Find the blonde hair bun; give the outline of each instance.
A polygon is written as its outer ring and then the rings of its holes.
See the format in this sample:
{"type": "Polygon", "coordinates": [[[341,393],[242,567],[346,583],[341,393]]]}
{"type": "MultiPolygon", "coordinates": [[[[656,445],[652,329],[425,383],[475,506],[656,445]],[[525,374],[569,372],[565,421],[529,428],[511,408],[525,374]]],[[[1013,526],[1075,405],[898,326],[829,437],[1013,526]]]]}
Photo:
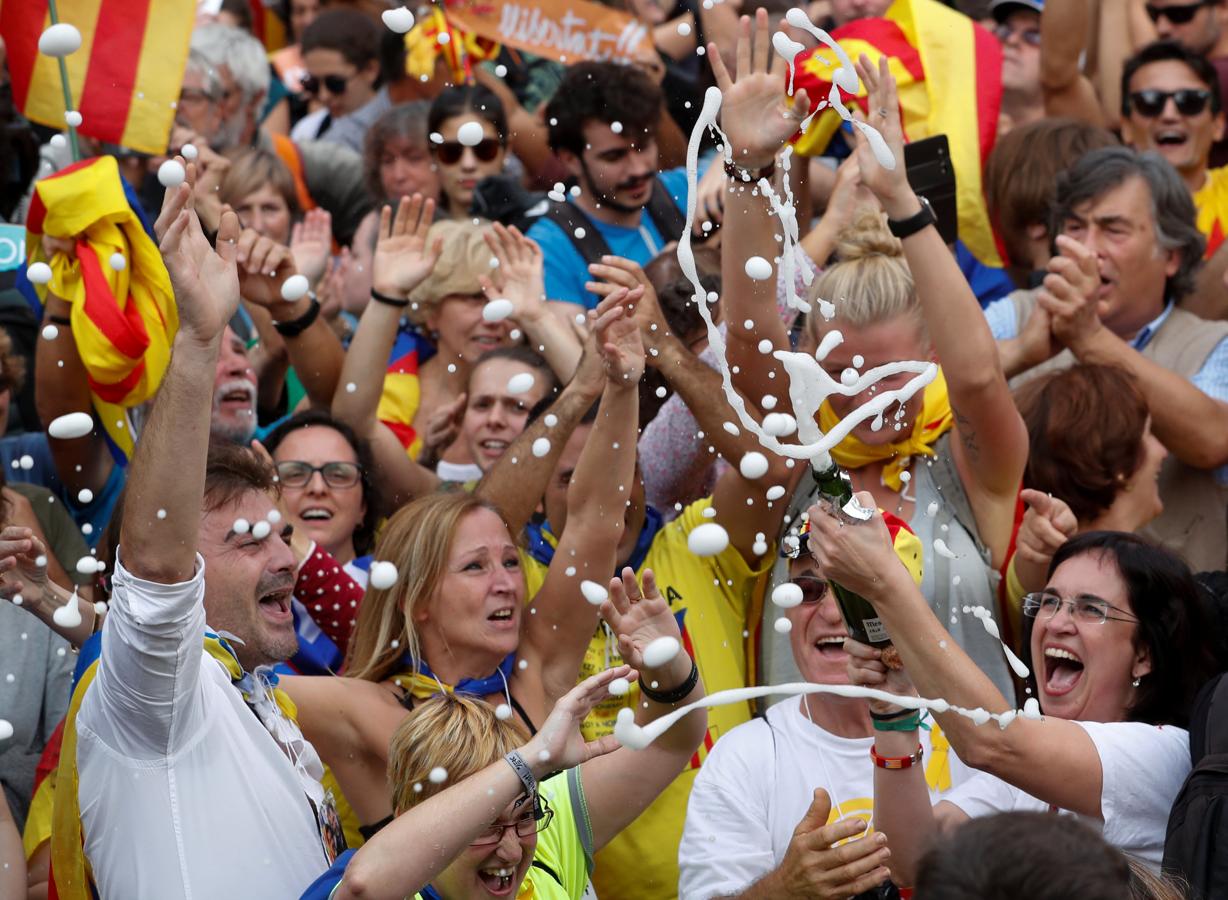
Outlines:
{"type": "Polygon", "coordinates": [[[837,237],[835,248],[836,255],[841,262],[851,262],[878,256],[894,259],[903,257],[902,243],[889,232],[883,214],[876,211],[864,210],[854,220],[852,224],[837,237]]]}

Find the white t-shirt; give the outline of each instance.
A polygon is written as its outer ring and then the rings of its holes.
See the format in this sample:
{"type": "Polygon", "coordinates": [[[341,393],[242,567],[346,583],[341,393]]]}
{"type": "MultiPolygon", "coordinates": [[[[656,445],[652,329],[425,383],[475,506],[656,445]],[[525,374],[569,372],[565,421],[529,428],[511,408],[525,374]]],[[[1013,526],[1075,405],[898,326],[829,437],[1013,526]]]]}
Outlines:
{"type": "Polygon", "coordinates": [[[329,866],[308,794],[324,794],[310,774],[319,772],[319,759],[291,721],[277,716],[280,744],[246,703],[221,665],[204,651],[204,561],[198,555],[195,576],[186,583],[167,585],[137,579],[116,562],[111,608],[103,630],[101,660],[77,716],[79,797],[85,851],[101,896],[129,900],[296,897],[329,866]]]}
{"type": "MultiPolygon", "coordinates": [[[[1101,801],[1103,821],[1079,815],[1080,819],[1101,832],[1107,842],[1159,871],[1170,808],[1191,768],[1188,732],[1182,728],[1133,722],[1100,723],[1076,722],[1091,737],[1100,758],[1103,773],[1101,801]]],[[[1010,811],[1047,811],[1050,805],[988,773],[979,773],[943,797],[971,817],[1010,811]]]]}
{"type": "MultiPolygon", "coordinates": [[[[780,866],[796,827],[810,807],[816,787],[826,788],[833,802],[829,823],[852,816],[872,818],[874,766],[868,755],[874,738],[839,738],[813,724],[803,711],[799,698],[791,698],[770,708],[765,719],[756,719],[736,727],[717,742],[695,780],[689,800],[683,837],[679,848],[680,900],[704,900],[738,893],[780,866]]],[[[973,774],[949,749],[947,753],[952,785],[959,785],[973,774]]],[[[925,765],[934,761],[929,731],[921,730],[925,765]]],[[[947,795],[931,790],[933,803],[947,795]]]]}

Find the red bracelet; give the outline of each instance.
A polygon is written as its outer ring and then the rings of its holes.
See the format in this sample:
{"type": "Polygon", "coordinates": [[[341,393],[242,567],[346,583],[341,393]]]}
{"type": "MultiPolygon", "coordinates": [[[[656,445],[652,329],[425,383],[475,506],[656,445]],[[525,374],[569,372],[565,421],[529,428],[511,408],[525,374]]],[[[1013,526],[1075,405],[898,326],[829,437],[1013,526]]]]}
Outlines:
{"type": "Polygon", "coordinates": [[[906,769],[921,763],[923,753],[922,746],[918,743],[918,748],[912,755],[904,757],[884,757],[878,754],[873,744],[870,749],[870,755],[877,767],[890,770],[906,769]]]}

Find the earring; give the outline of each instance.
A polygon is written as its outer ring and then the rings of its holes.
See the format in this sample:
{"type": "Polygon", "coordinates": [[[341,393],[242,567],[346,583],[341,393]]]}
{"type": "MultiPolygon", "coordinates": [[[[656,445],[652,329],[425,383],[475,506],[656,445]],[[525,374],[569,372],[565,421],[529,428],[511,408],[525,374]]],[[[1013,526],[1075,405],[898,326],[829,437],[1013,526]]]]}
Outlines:
{"type": "Polygon", "coordinates": [[[1132,688],[1139,688],[1141,679],[1137,677],[1132,680],[1132,688]]]}

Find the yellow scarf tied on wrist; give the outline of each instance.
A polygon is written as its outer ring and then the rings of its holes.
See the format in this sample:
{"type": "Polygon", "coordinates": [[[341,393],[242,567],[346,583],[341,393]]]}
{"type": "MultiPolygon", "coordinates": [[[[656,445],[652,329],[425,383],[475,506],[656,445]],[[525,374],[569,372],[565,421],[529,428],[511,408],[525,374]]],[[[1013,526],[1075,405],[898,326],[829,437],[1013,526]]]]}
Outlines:
{"type": "MultiPolygon", "coordinates": [[[[830,450],[831,458],[845,469],[856,469],[871,463],[890,459],[883,471],[883,482],[893,490],[898,491],[902,488],[901,472],[905,470],[913,456],[934,456],[933,444],[954,425],[954,419],[944,376],[940,368],[937,375],[923,390],[922,410],[914,423],[911,433],[902,440],[884,444],[867,444],[851,433],[830,450]]],[[[827,434],[842,421],[832,408],[829,401],[825,400],[819,409],[819,424],[822,431],[827,434]]]]}

